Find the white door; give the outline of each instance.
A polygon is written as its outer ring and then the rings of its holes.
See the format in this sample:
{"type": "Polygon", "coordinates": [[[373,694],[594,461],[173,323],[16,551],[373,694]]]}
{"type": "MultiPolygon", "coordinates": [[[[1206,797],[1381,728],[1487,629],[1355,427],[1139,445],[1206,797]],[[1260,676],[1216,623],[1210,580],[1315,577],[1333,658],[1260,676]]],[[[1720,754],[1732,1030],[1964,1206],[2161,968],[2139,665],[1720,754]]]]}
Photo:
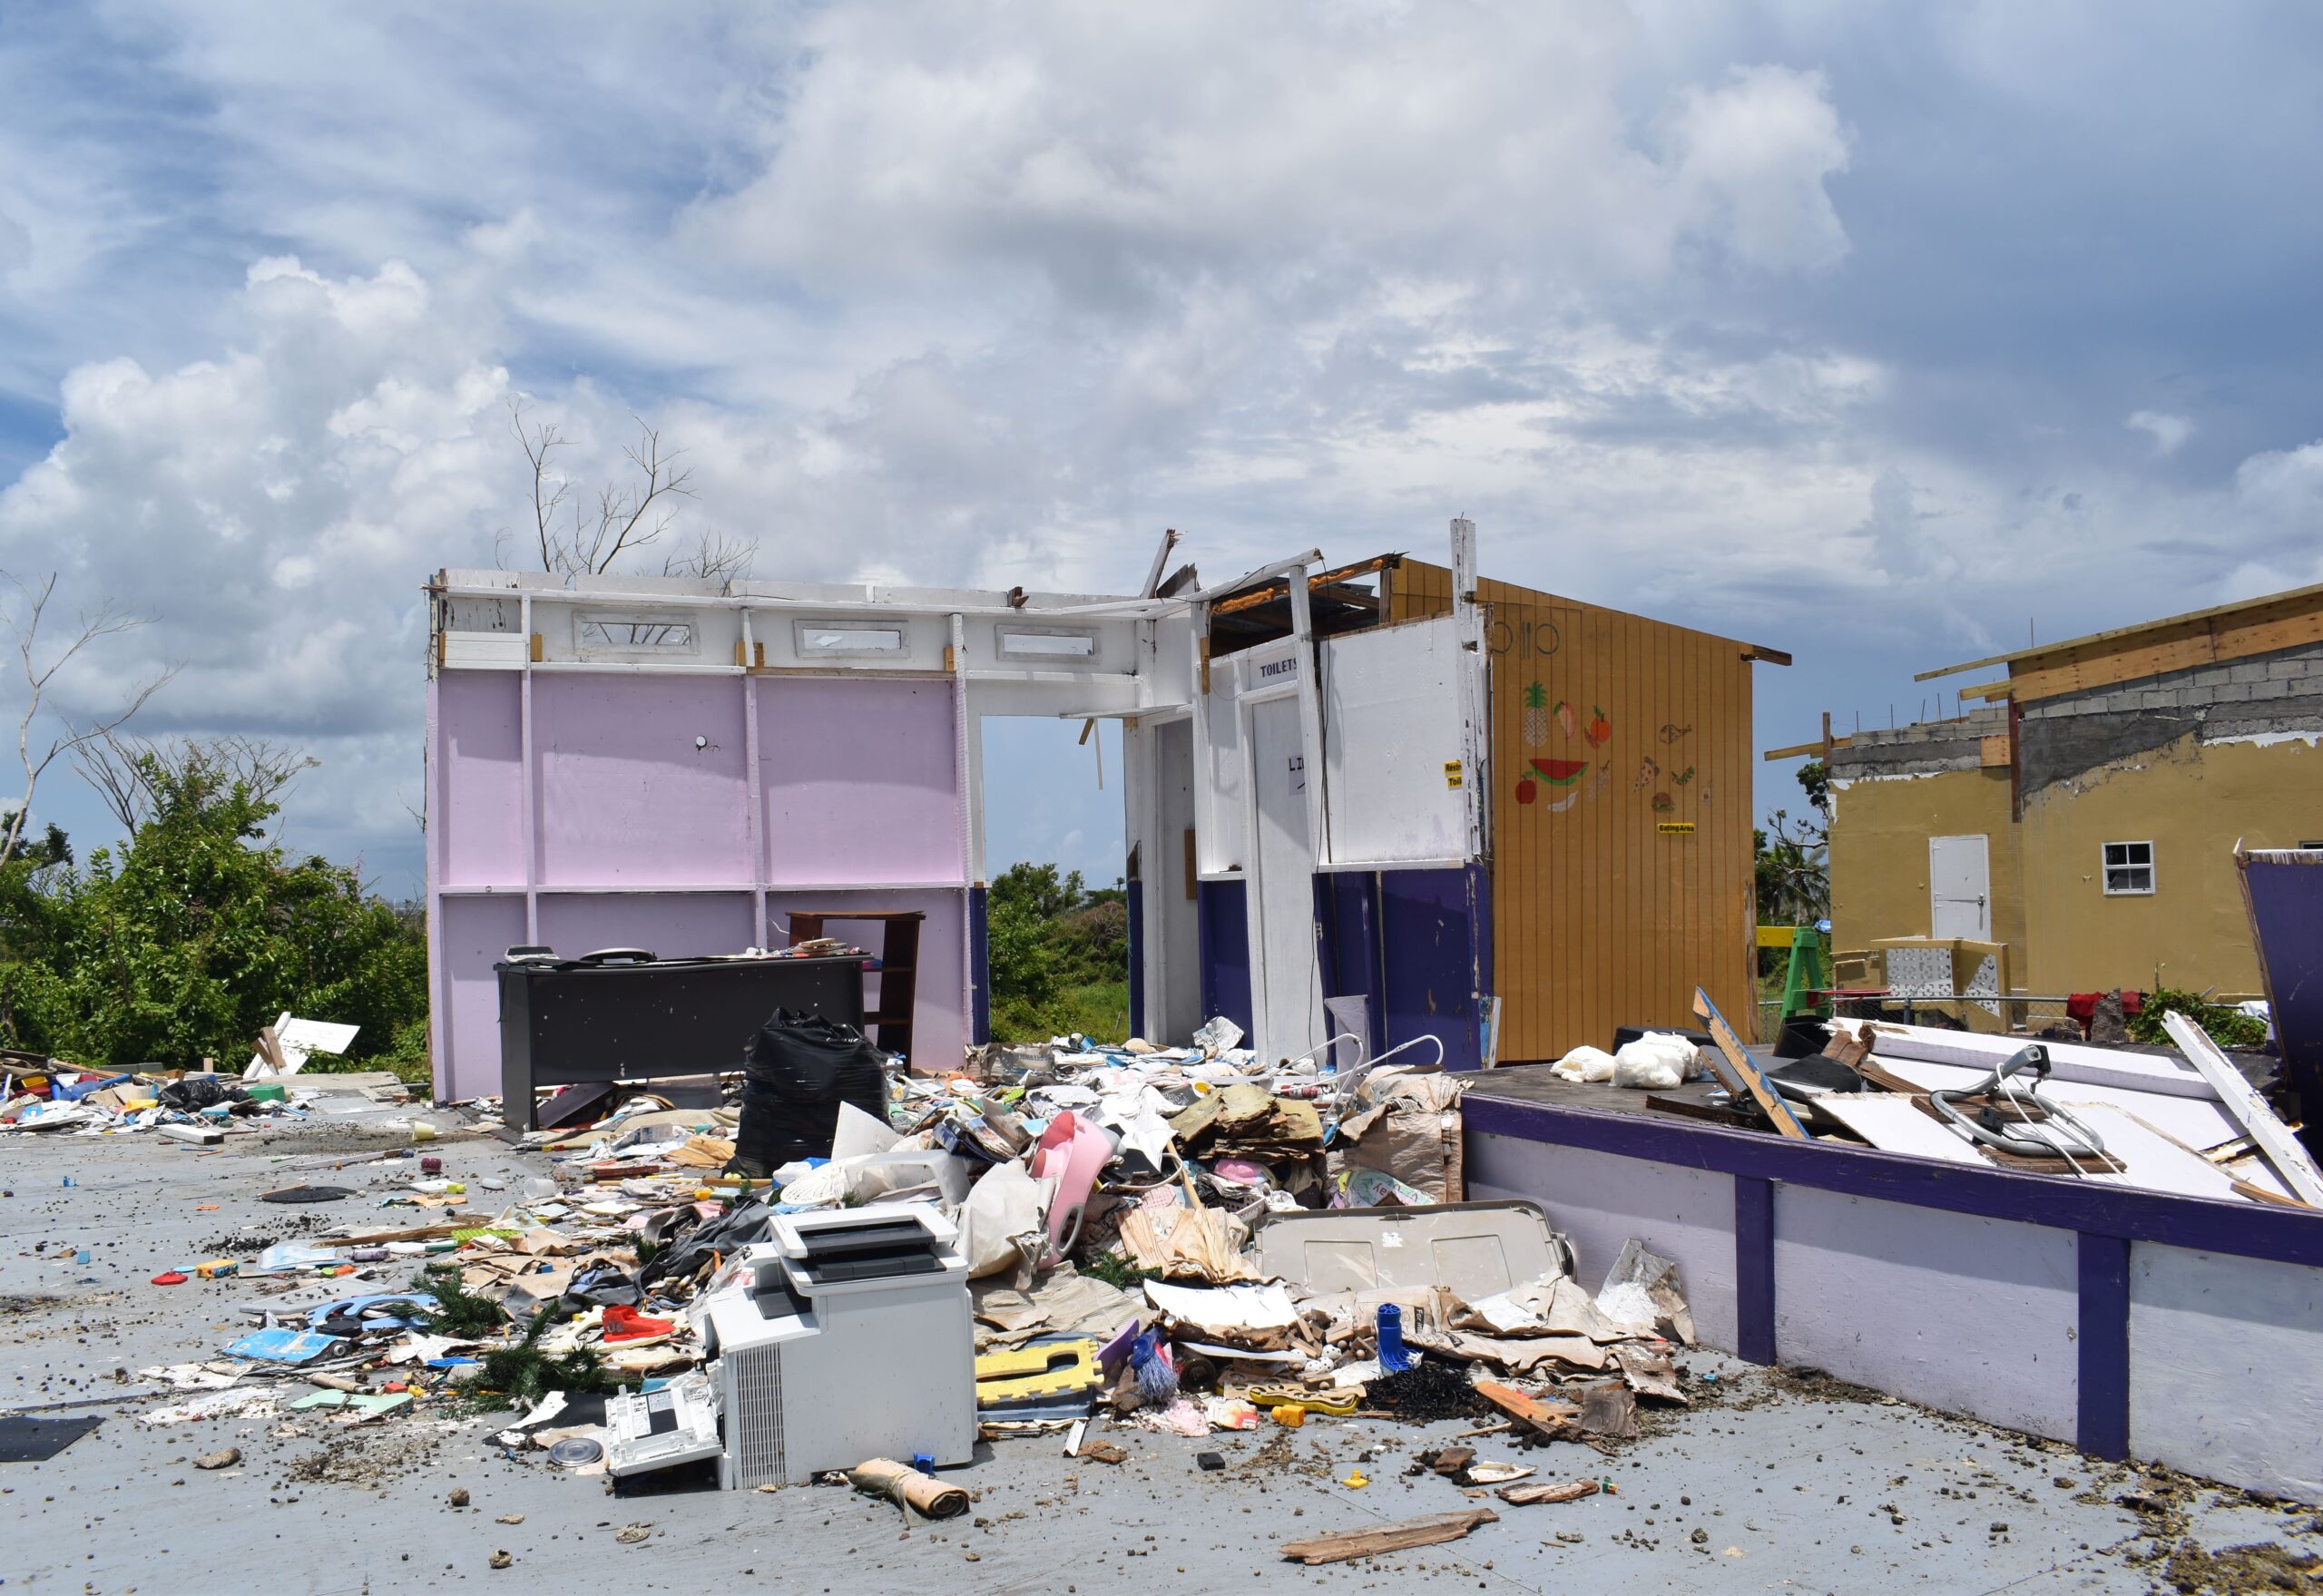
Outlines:
{"type": "Polygon", "coordinates": [[[1256,1045],[1268,1060],[1297,1055],[1324,1040],[1322,999],[1318,964],[1308,783],[1317,774],[1307,769],[1299,700],[1294,696],[1277,696],[1249,705],[1250,773],[1255,794],[1255,838],[1250,908],[1257,917],[1255,943],[1260,955],[1252,975],[1256,1045]]]}
{"type": "Polygon", "coordinates": [[[1455,617],[1446,616],[1336,636],[1321,644],[1328,859],[1338,865],[1449,864],[1471,857],[1470,806],[1476,791],[1472,729],[1461,679],[1479,657],[1464,650],[1455,617]]]}
{"type": "Polygon", "coordinates": [[[1986,835],[1978,834],[1930,837],[1929,858],[1932,937],[1940,939],[1957,938],[1990,942],[1992,929],[1986,835]]]}

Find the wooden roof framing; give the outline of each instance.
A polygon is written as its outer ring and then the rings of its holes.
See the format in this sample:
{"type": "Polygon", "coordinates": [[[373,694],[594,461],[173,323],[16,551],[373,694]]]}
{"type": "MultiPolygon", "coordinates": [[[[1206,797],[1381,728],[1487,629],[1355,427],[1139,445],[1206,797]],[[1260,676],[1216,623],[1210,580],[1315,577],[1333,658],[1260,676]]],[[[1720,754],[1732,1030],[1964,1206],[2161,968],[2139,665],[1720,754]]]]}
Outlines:
{"type": "Polygon", "coordinates": [[[1960,690],[1962,698],[2035,701],[2186,669],[2230,661],[2323,641],[2323,583],[1995,655],[1918,673],[1919,681],[2000,664],[2008,668],[2005,679],[1960,690]]]}

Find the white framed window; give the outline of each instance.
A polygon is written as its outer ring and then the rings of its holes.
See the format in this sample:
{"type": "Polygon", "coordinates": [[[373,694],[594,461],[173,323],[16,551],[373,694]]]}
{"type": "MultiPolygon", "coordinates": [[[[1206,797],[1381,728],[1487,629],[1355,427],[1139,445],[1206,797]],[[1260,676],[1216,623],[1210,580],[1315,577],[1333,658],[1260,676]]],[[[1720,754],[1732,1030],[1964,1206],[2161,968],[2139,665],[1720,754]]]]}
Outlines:
{"type": "Polygon", "coordinates": [[[2150,896],[2155,892],[2155,873],[2152,844],[2149,841],[2109,842],[2102,845],[2102,891],[2109,896],[2150,896]]]}
{"type": "Polygon", "coordinates": [[[1096,653],[1097,640],[1093,632],[1057,628],[1018,628],[1003,626],[996,631],[998,654],[1004,659],[1046,662],[1092,660],[1096,653]]]}
{"type": "Polygon", "coordinates": [[[798,654],[801,659],[903,653],[907,645],[902,627],[884,622],[844,621],[815,622],[802,621],[794,622],[794,637],[798,654]]]}
{"type": "Polygon", "coordinates": [[[697,631],[690,621],[645,615],[583,615],[576,620],[576,641],[582,657],[654,658],[698,652],[697,631]]]}

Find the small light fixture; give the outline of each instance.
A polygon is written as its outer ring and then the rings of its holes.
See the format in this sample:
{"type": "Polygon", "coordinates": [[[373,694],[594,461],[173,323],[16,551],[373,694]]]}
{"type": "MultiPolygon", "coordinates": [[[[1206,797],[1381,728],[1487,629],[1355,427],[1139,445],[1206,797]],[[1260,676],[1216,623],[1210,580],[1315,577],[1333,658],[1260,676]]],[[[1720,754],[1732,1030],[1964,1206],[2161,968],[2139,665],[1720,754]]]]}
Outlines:
{"type": "Polygon", "coordinates": [[[698,734],[695,739],[695,746],[698,750],[707,749],[707,736],[698,734]]]}

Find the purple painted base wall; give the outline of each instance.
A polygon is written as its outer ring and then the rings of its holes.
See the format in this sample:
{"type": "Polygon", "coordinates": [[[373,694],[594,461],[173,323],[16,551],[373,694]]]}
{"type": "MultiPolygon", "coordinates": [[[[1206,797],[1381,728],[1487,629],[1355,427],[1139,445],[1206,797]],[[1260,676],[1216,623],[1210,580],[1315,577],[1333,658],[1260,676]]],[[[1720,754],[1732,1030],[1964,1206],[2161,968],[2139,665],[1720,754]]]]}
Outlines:
{"type": "Polygon", "coordinates": [[[1481,1082],[1464,1105],[1470,1197],[1533,1199],[1579,1245],[1583,1282],[1595,1286],[1609,1258],[1632,1235],[1678,1263],[1703,1340],[1756,1361],[1812,1366],[1904,1398],[2072,1443],[2097,1456],[2157,1460],[2228,1483],[2308,1501],[2323,1496],[2323,1215],[1969,1167],[1653,1118],[1491,1097],[1481,1082]]]}

